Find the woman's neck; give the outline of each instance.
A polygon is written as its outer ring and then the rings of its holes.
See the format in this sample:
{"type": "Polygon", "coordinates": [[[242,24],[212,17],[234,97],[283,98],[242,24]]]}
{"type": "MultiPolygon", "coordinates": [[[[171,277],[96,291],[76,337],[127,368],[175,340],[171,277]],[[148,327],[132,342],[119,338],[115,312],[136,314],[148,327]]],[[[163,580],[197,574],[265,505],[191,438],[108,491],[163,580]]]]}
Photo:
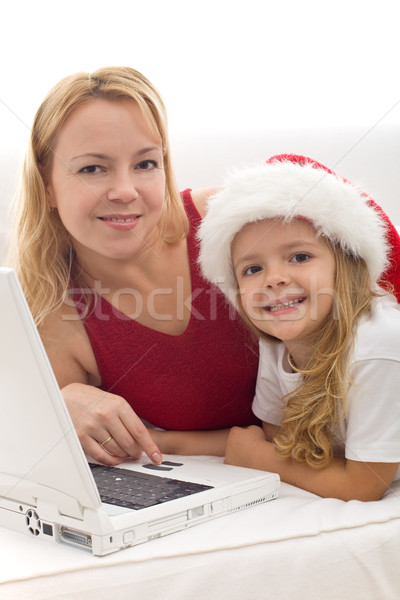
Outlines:
{"type": "Polygon", "coordinates": [[[189,323],[191,311],[191,273],[186,238],[174,244],[164,243],[150,250],[146,259],[118,261],[106,261],[99,265],[92,263],[83,265],[82,274],[87,284],[101,297],[130,318],[152,329],[171,335],[180,335],[185,331],[189,323]]]}
{"type": "Polygon", "coordinates": [[[164,256],[169,253],[168,244],[159,239],[154,243],[145,247],[133,256],[128,258],[118,259],[110,258],[77,250],[77,270],[82,276],[89,286],[93,288],[99,285],[103,285],[113,289],[118,289],[126,287],[129,281],[139,281],[143,279],[148,280],[157,279],[157,275],[160,271],[160,267],[164,262],[164,256]]]}

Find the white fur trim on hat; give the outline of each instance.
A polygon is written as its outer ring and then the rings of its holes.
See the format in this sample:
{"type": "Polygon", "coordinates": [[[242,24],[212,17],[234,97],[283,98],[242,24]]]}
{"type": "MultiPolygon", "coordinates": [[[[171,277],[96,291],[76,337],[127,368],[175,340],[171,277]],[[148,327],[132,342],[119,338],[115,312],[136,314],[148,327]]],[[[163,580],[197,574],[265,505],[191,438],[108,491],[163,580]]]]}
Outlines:
{"type": "Polygon", "coordinates": [[[372,282],[376,282],[387,266],[388,248],[385,225],[377,211],[367,203],[368,198],[352,184],[333,174],[308,164],[296,164],[290,161],[271,163],[245,169],[229,177],[223,190],[210,198],[207,213],[200,226],[198,235],[201,245],[199,260],[204,277],[218,286],[227,297],[236,305],[236,282],[231,259],[231,244],[236,234],[248,223],[270,218],[283,218],[286,222],[300,216],[310,220],[317,231],[340,245],[344,252],[365,259],[372,282]]]}

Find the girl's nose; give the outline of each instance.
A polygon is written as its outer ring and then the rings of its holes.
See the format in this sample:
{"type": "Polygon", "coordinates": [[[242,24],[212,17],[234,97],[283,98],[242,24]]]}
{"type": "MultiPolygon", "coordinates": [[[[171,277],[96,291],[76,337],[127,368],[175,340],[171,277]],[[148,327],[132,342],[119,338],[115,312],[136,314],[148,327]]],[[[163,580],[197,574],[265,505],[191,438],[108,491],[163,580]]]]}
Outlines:
{"type": "Polygon", "coordinates": [[[265,287],[270,288],[281,287],[287,285],[291,279],[282,265],[274,265],[268,267],[265,272],[265,276],[264,283],[265,287]]]}

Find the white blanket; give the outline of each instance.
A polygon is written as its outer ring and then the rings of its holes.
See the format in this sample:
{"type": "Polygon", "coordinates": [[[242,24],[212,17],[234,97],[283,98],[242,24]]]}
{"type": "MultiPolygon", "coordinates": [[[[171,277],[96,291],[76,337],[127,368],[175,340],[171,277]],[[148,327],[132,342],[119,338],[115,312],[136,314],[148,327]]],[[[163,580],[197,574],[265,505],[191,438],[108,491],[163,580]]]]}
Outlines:
{"type": "Polygon", "coordinates": [[[282,484],[278,499],[142,545],[130,548],[102,558],[94,557],[82,550],[60,545],[56,546],[43,540],[4,530],[0,530],[0,597],[9,600],[52,600],[60,598],[71,600],[122,600],[136,598],[143,600],[185,600],[205,598],[209,600],[276,598],[283,600],[398,600],[400,595],[400,481],[378,502],[363,503],[357,501],[345,502],[333,499],[324,499],[286,484],[282,484]]]}

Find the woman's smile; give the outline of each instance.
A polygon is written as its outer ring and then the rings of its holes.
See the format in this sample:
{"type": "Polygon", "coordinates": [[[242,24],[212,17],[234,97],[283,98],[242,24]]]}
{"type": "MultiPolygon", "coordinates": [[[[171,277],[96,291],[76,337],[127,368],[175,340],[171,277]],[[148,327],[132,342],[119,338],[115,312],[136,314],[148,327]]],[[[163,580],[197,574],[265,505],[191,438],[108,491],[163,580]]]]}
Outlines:
{"type": "Polygon", "coordinates": [[[98,217],[97,218],[111,228],[123,231],[129,231],[133,229],[137,224],[140,218],[140,215],[130,215],[124,216],[116,214],[114,215],[98,217]]]}

